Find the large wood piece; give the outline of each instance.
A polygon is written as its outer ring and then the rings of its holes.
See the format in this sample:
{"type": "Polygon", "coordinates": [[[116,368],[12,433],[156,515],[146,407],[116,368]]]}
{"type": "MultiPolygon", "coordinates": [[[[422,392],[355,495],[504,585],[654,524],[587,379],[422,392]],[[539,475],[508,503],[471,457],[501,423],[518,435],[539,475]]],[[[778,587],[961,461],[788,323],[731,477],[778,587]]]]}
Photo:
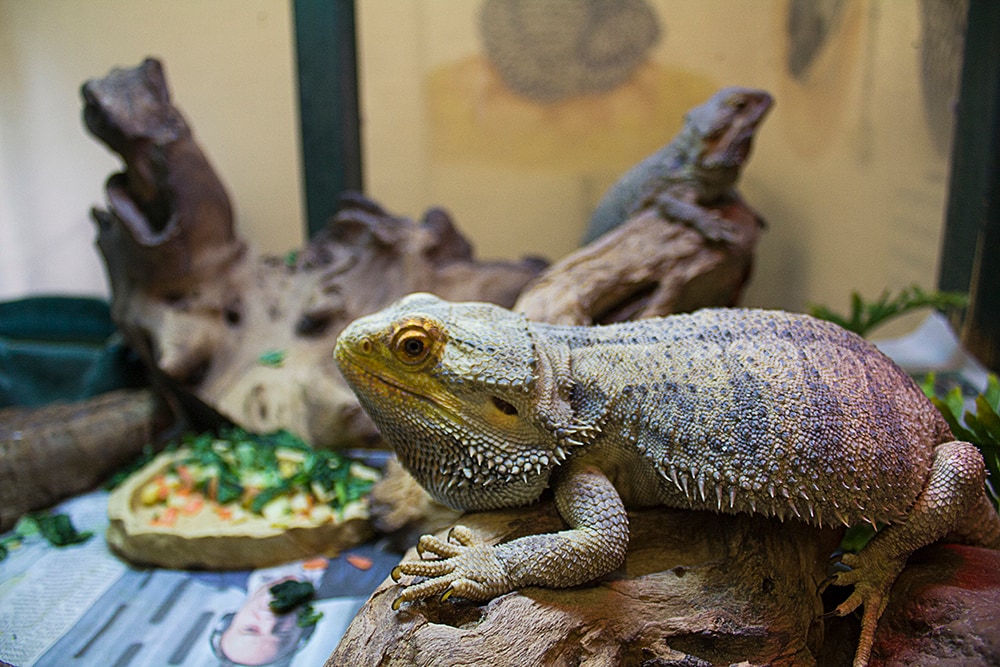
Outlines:
{"type": "Polygon", "coordinates": [[[291,430],[318,447],[357,444],[375,440],[378,435],[342,379],[330,356],[336,336],[350,320],[385,306],[411,291],[430,291],[454,300],[481,299],[511,306],[522,288],[545,264],[539,261],[479,262],[444,210],[432,209],[418,222],[394,216],[362,196],[347,196],[336,217],[299,252],[282,258],[262,256],[237,234],[227,193],[170,97],[161,63],[148,59],[135,69],[116,70],[83,86],[84,119],[91,132],[124,159],[125,170],[107,181],[107,209],[93,212],[113,294],[112,315],[125,336],[153,370],[160,387],[198,423],[225,419],[252,431],[291,430]]]}
{"type": "MultiPolygon", "coordinates": [[[[481,604],[458,600],[430,600],[408,604],[395,613],[390,606],[403,587],[387,579],[366,603],[325,665],[444,667],[448,665],[587,665],[591,667],[614,667],[620,665],[727,665],[737,663],[782,666],[813,665],[823,643],[822,602],[816,590],[826,571],[826,556],[837,544],[838,530],[817,530],[797,522],[785,523],[749,515],[727,516],[662,509],[631,512],[631,545],[624,566],[593,584],[569,589],[526,588],[481,604]]],[[[487,542],[505,541],[528,534],[564,529],[555,507],[548,502],[527,509],[468,514],[461,521],[487,542]]],[[[404,559],[418,558],[415,548],[404,559]]]]}
{"type": "Polygon", "coordinates": [[[8,407],[0,410],[0,532],[8,531],[25,512],[47,508],[68,497],[92,489],[115,471],[134,460],[154,437],[157,402],[151,391],[123,389],[106,393],[87,400],[71,403],[56,403],[40,408],[8,407]]]}
{"type": "Polygon", "coordinates": [[[623,224],[556,263],[526,287],[514,307],[531,319],[550,323],[584,325],[599,324],[688,312],[704,307],[737,305],[752,268],[754,252],[763,224],[758,215],[740,199],[707,209],[729,223],[733,238],[727,243],[712,242],[688,224],[666,217],[654,206],[643,208],[623,224]]]}

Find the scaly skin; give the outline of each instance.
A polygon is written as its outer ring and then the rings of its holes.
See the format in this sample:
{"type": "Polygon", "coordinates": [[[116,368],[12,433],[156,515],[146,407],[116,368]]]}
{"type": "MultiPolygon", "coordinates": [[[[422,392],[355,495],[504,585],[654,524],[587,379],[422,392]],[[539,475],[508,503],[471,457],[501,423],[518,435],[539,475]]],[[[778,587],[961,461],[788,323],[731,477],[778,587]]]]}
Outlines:
{"type": "Polygon", "coordinates": [[[866,665],[890,587],[912,551],[947,535],[967,543],[1000,548],[1000,520],[984,494],[984,462],[974,445],[955,441],[942,417],[908,376],[866,341],[829,323],[783,312],[721,309],[601,327],[567,327],[528,322],[523,316],[490,304],[457,304],[419,293],[350,325],[340,336],[335,353],[342,372],[403,464],[436,500],[461,510],[484,510],[530,504],[550,485],[568,531],[523,537],[494,547],[476,543],[467,529],[457,527],[448,541],[425,535],[418,547],[439,559],[402,563],[394,574],[428,577],[403,591],[395,605],[437,594],[487,600],[523,586],[565,587],[585,583],[621,565],[629,542],[626,507],[665,506],[770,515],[821,525],[887,524],[860,554],[842,559],[852,569],[836,574],[830,583],[855,586],[852,595],[835,612],[843,615],[865,606],[856,665],[866,665]]]}
{"type": "Polygon", "coordinates": [[[730,241],[732,234],[724,220],[704,208],[739,199],[735,186],[741,169],[749,154],[756,129],[772,105],[772,97],[765,91],[733,87],[722,89],[701,105],[688,112],[681,132],[662,148],[636,165],[609,189],[593,213],[583,243],[588,243],[621,224],[643,207],[655,205],[666,218],[690,225],[711,241],[730,241]]]}

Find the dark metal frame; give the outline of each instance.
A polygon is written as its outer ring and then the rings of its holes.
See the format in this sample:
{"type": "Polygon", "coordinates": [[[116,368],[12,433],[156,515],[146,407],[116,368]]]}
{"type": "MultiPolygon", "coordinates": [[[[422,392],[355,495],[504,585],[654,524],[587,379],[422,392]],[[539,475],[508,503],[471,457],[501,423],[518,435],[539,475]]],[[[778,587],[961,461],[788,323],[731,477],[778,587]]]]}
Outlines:
{"type": "Polygon", "coordinates": [[[298,75],[303,171],[307,231],[310,236],[321,230],[336,211],[340,193],[349,190],[361,191],[363,187],[357,76],[357,57],[354,0],[293,0],[293,7],[298,75]]]}
{"type": "Polygon", "coordinates": [[[963,326],[963,341],[969,350],[993,370],[1000,370],[1000,4],[995,0],[970,0],[960,93],[952,152],[952,161],[945,226],[940,257],[939,289],[969,291],[970,301],[963,326]]]}

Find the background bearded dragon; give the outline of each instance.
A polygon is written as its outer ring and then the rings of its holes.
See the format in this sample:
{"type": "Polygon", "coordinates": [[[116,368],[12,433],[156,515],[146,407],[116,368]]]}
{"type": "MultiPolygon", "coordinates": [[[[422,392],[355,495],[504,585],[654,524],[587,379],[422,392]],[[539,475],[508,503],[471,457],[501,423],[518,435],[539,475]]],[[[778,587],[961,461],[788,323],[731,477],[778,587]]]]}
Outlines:
{"type": "Polygon", "coordinates": [[[728,241],[731,235],[724,220],[705,208],[740,199],[735,187],[741,169],[749,154],[756,129],[772,105],[772,97],[766,91],[732,87],[721,90],[704,103],[688,112],[681,132],[662,148],[636,165],[609,189],[592,215],[583,243],[588,243],[621,224],[638,211],[650,205],[656,206],[664,217],[691,225],[711,241],[728,241]]]}
{"type": "Polygon", "coordinates": [[[394,573],[428,578],[405,589],[394,605],[438,594],[484,601],[524,586],[567,587],[585,583],[620,566],[629,542],[627,507],[663,506],[761,514],[823,526],[867,522],[884,527],[860,553],[841,558],[851,569],[838,572],[830,582],[855,588],[835,612],[843,616],[864,604],[861,638],[854,665],[866,665],[891,585],[913,551],[942,537],[1000,549],[1000,519],[985,496],[983,459],[973,444],[955,441],[944,419],[909,377],[865,340],[827,322],[778,311],[720,309],[599,327],[557,326],[530,322],[520,315],[491,304],[448,302],[419,293],[350,325],[339,337],[335,355],[345,377],[405,467],[436,500],[460,510],[485,510],[533,503],[549,485],[568,530],[524,537],[494,546],[476,543],[467,529],[456,527],[447,541],[424,535],[417,549],[440,558],[400,564],[394,573]]]}

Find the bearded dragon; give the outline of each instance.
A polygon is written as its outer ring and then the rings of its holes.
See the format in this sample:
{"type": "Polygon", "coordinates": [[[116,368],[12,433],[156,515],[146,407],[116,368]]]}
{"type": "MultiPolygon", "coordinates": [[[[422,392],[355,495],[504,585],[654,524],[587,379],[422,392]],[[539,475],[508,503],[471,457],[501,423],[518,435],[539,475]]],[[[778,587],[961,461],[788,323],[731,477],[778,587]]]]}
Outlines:
{"type": "Polygon", "coordinates": [[[588,243],[621,224],[641,209],[651,205],[657,207],[664,217],[690,225],[711,241],[728,241],[732,235],[724,220],[706,207],[740,199],[735,187],[742,166],[749,154],[756,129],[772,105],[772,97],[764,91],[741,88],[724,88],[703,104],[688,112],[681,132],[662,148],[636,165],[609,189],[592,215],[583,243],[588,243]]]}
{"type": "Polygon", "coordinates": [[[495,546],[477,543],[467,528],[455,527],[447,541],[424,535],[417,549],[439,559],[402,563],[392,574],[427,577],[404,590],[393,606],[437,594],[483,601],[525,586],[566,587],[586,583],[621,565],[629,542],[627,508],[659,505],[731,513],[755,513],[822,526],[867,522],[881,529],[862,552],[841,557],[848,568],[833,575],[831,583],[855,588],[834,613],[844,616],[864,604],[861,638],[854,665],[866,665],[891,585],[913,550],[944,537],[1000,549],[1000,520],[984,492],[984,461],[975,445],[955,441],[942,416],[907,375],[867,341],[828,322],[778,311],[719,309],[597,327],[560,326],[530,322],[521,315],[487,303],[449,303],[427,294],[415,294],[349,325],[338,339],[334,355],[347,381],[404,466],[436,500],[460,510],[485,510],[531,504],[550,486],[567,531],[522,537],[495,546]]]}

